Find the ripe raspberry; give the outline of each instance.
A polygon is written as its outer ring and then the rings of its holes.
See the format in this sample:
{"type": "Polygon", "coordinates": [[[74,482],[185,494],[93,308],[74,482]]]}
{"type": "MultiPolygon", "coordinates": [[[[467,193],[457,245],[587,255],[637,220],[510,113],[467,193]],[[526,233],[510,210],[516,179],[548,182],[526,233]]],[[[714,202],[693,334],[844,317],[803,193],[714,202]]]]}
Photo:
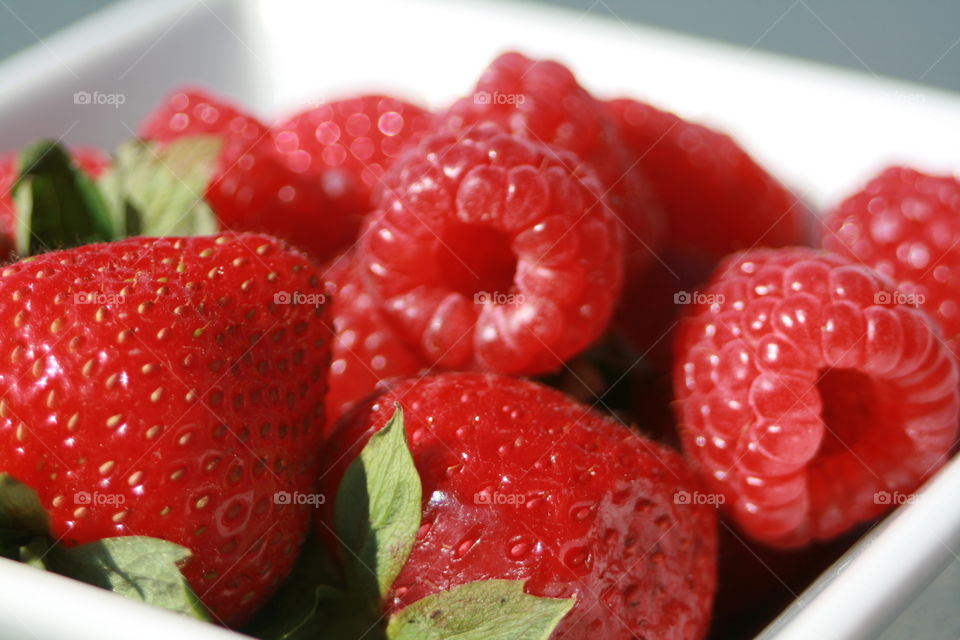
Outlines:
{"type": "Polygon", "coordinates": [[[777,247],[808,244],[810,213],[798,198],[761,167],[729,136],[634,100],[620,99],[605,103],[618,125],[621,138],[631,152],[631,157],[646,174],[664,214],[666,228],[657,255],[663,262],[654,262],[646,272],[627,272],[623,307],[618,314],[618,324],[642,351],[657,343],[677,317],[678,308],[672,301],[677,291],[688,291],[706,279],[721,258],[731,252],[761,246],[777,247]]]}
{"type": "Polygon", "coordinates": [[[702,253],[719,258],[731,252],[759,245],[776,247],[803,243],[808,239],[810,224],[807,210],[798,198],[761,167],[729,136],[634,100],[611,100],[606,105],[618,124],[620,134],[635,160],[643,168],[666,215],[665,247],[692,253],[702,253]]]}
{"type": "Polygon", "coordinates": [[[486,374],[452,373],[391,384],[386,392],[349,415],[324,450],[334,463],[323,479],[331,496],[343,472],[372,433],[388,422],[397,401],[404,407],[407,435],[423,488],[424,510],[416,542],[383,607],[388,614],[431,594],[473,581],[492,579],[525,579],[528,594],[550,597],[576,597],[576,604],[551,637],[565,639],[702,638],[709,622],[710,605],[716,582],[716,513],[711,505],[686,503],[681,496],[695,491],[694,477],[676,452],[648,441],[631,430],[552,389],[530,382],[486,374]]]}
{"type": "Polygon", "coordinates": [[[348,253],[334,260],[326,270],[327,291],[332,297],[332,310],[335,338],[332,347],[332,358],[328,376],[328,391],[326,399],[327,429],[331,428],[339,417],[357,401],[371,394],[380,381],[400,377],[411,377],[426,369],[427,365],[398,335],[391,323],[385,318],[374,297],[367,292],[353,254],[348,253]]]}
{"type": "Polygon", "coordinates": [[[826,540],[887,510],[881,492],[911,492],[946,459],[957,433],[958,399],[956,362],[924,312],[891,299],[892,284],[872,271],[834,255],[807,248],[789,248],[778,250],[757,250],[735,255],[723,262],[704,294],[709,297],[686,318],[678,336],[675,387],[684,448],[714,489],[726,494],[726,506],[746,533],[758,540],[776,546],[798,546],[813,539],[826,540]]]}
{"type": "Polygon", "coordinates": [[[222,137],[223,144],[218,161],[218,172],[208,186],[205,197],[224,229],[265,232],[281,237],[311,253],[318,260],[328,260],[354,239],[354,231],[345,221],[331,214],[322,190],[304,177],[289,170],[276,150],[269,130],[254,117],[201,90],[185,89],[173,93],[144,122],[141,131],[144,138],[164,142],[191,135],[214,135],[222,137]]]}
{"type": "Polygon", "coordinates": [[[960,227],[960,180],[953,176],[932,176],[907,168],[894,167],[886,170],[867,184],[863,190],[851,196],[826,217],[822,243],[827,249],[863,262],[897,282],[904,301],[917,304],[939,322],[947,343],[955,354],[960,354],[960,227]]]}
{"type": "Polygon", "coordinates": [[[600,184],[586,165],[570,171],[578,162],[572,154],[504,133],[498,126],[489,123],[462,131],[434,133],[395,163],[386,177],[382,205],[370,216],[361,244],[368,282],[401,333],[427,361],[450,370],[467,368],[515,374],[533,374],[555,369],[602,334],[619,293],[622,270],[622,245],[619,225],[602,198],[600,184]]]}
{"type": "Polygon", "coordinates": [[[651,261],[661,230],[660,212],[643,172],[620,142],[616,124],[603,105],[586,91],[567,67],[553,60],[532,60],[519,53],[509,52],[496,58],[478,80],[473,94],[456,102],[441,119],[449,127],[455,130],[467,125],[491,121],[499,124],[514,134],[571,151],[593,168],[604,187],[608,204],[620,219],[624,230],[626,256],[631,269],[642,270],[651,261]]]}
{"type": "Polygon", "coordinates": [[[359,230],[363,216],[376,206],[375,197],[385,170],[405,147],[415,144],[433,123],[433,115],[416,105],[383,95],[365,95],[326,103],[297,113],[272,129],[276,147],[288,167],[321,187],[330,206],[329,214],[349,222],[354,238],[359,230]]]}

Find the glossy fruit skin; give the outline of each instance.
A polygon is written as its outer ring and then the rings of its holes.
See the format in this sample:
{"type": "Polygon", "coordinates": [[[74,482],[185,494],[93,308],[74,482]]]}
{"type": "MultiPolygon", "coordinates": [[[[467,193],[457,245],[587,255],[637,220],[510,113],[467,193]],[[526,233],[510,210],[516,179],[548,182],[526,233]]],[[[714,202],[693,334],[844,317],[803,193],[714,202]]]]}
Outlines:
{"type": "Polygon", "coordinates": [[[926,313],[892,299],[893,284],[867,268],[826,252],[803,247],[737,253],[723,262],[703,294],[708,298],[692,309],[678,333],[674,389],[684,451],[702,473],[709,488],[726,496],[725,507],[743,531],[756,540],[773,546],[796,547],[813,540],[828,540],[857,524],[882,514],[919,486],[947,458],[957,435],[958,401],[956,362],[926,313]]]}
{"type": "Polygon", "coordinates": [[[412,377],[428,369],[428,365],[400,336],[379,307],[379,302],[367,289],[355,253],[349,252],[332,261],[324,270],[328,294],[332,300],[331,309],[335,337],[333,342],[326,403],[327,425],[328,429],[356,402],[372,394],[379,382],[393,378],[412,377]]]}
{"type": "MultiPolygon", "coordinates": [[[[17,223],[15,206],[12,197],[11,190],[19,175],[20,170],[17,153],[5,153],[0,155],[0,261],[4,261],[14,258],[16,251],[16,229],[17,223]]],[[[97,149],[81,147],[71,150],[74,159],[78,166],[92,178],[97,179],[109,165],[110,159],[106,154],[97,149]]]]}
{"type": "Polygon", "coordinates": [[[570,69],[556,61],[531,59],[519,53],[509,52],[498,56],[481,75],[472,94],[457,101],[440,118],[441,125],[456,131],[472,124],[495,122],[516,135],[571,151],[594,170],[604,186],[604,196],[622,226],[628,269],[641,272],[650,264],[658,247],[663,224],[662,215],[644,172],[634,160],[620,138],[616,123],[604,105],[580,85],[570,69]]]}
{"type": "Polygon", "coordinates": [[[440,132],[427,137],[395,163],[385,179],[386,187],[379,208],[369,216],[360,247],[367,283],[404,339],[416,348],[423,359],[442,369],[470,369],[521,375],[553,371],[603,333],[613,310],[621,285],[623,254],[621,228],[602,196],[602,188],[592,171],[580,164],[573,155],[504,132],[490,122],[458,132],[440,132]]]}
{"type": "Polygon", "coordinates": [[[955,354],[960,354],[960,227],[960,181],[955,176],[926,174],[906,167],[891,167],[880,173],[859,192],[852,195],[826,216],[821,236],[824,248],[866,264],[898,283],[898,294],[915,302],[939,323],[947,343],[955,354]]]}
{"type": "Polygon", "coordinates": [[[396,401],[403,405],[408,439],[423,485],[424,517],[412,552],[384,606],[389,613],[430,594],[472,581],[488,579],[526,579],[529,594],[551,597],[577,597],[577,603],[552,637],[565,639],[702,638],[708,624],[715,582],[716,508],[706,505],[683,504],[675,498],[680,491],[695,492],[692,475],[677,454],[541,384],[487,374],[451,373],[391,384],[389,390],[344,418],[327,449],[332,470],[322,480],[332,488],[368,438],[389,420],[396,401]]]}
{"type": "Polygon", "coordinates": [[[317,261],[327,261],[352,241],[353,230],[340,218],[331,214],[322,190],[316,184],[289,170],[274,145],[270,129],[252,115],[201,89],[184,88],[169,95],[145,120],[140,131],[142,138],[163,142],[193,135],[218,135],[223,142],[218,161],[218,168],[204,195],[224,230],[262,232],[277,236],[306,251],[317,261]]]}
{"type": "Polygon", "coordinates": [[[604,103],[616,122],[622,140],[647,176],[666,217],[665,245],[694,253],[699,252],[718,257],[757,245],[775,247],[801,244],[809,238],[810,226],[809,212],[800,200],[761,166],[730,136],[641,102],[628,99],[619,99],[604,103]]]}
{"type": "Polygon", "coordinates": [[[326,305],[275,304],[279,292],[324,293],[321,276],[309,260],[267,235],[223,234],[215,237],[134,239],[47,253],[0,270],[0,352],[3,362],[0,372],[0,469],[33,487],[51,515],[53,538],[76,545],[111,536],[140,535],[162,538],[189,547],[194,554],[183,568],[184,575],[219,624],[238,625],[269,597],[290,569],[308,529],[310,510],[301,505],[277,503],[275,492],[311,492],[319,469],[316,460],[323,428],[323,400],[331,337],[326,305]]]}
{"type": "MultiPolygon", "coordinates": [[[[604,103],[616,123],[621,141],[630,150],[630,157],[644,173],[663,212],[665,228],[649,269],[627,272],[623,305],[618,313],[617,324],[641,351],[672,343],[663,337],[680,314],[672,296],[680,291],[690,292],[707,279],[718,262],[728,253],[760,247],[778,247],[810,244],[812,217],[804,203],[761,166],[729,136],[636,100],[618,99],[604,103]]],[[[662,361],[668,350],[656,354],[662,361]]]]}
{"type": "Polygon", "coordinates": [[[433,126],[434,115],[419,106],[393,97],[377,94],[368,94],[319,104],[295,114],[273,127],[272,132],[276,148],[291,171],[303,176],[322,189],[329,207],[328,214],[348,221],[354,237],[358,234],[364,216],[375,207],[384,172],[406,147],[414,145],[433,126]]]}

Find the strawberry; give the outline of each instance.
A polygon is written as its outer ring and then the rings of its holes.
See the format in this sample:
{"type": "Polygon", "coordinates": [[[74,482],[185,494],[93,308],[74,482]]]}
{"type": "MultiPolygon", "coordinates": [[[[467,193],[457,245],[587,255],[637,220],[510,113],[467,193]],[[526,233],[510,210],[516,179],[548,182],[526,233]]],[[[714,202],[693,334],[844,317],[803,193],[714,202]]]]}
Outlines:
{"type": "MultiPolygon", "coordinates": [[[[327,509],[320,522],[320,531],[333,532],[352,550],[348,513],[355,507],[354,483],[365,477],[370,508],[389,503],[394,521],[407,518],[407,501],[375,491],[376,476],[387,471],[371,467],[367,449],[382,445],[380,428],[395,429],[394,407],[401,407],[416,473],[411,482],[402,472],[389,475],[405,489],[418,474],[422,497],[411,504],[415,518],[404,526],[410,533],[407,546],[384,530],[377,533],[394,553],[389,576],[381,576],[380,605],[392,630],[408,623],[428,625],[430,617],[497,617],[497,607],[489,610],[454,596],[464,588],[479,589],[484,582],[523,581],[525,593],[542,599],[575,598],[575,602],[549,637],[566,639],[660,637],[699,638],[706,632],[715,583],[716,521],[715,508],[689,497],[699,493],[680,456],[556,391],[538,384],[489,374],[451,373],[395,383],[345,417],[325,449],[329,464],[321,485],[330,496],[342,478],[333,519],[327,509]],[[395,559],[408,547],[406,558],[395,559]]],[[[355,557],[343,552],[348,577],[355,557]]],[[[446,621],[446,629],[463,628],[446,621]]]]}
{"type": "Polygon", "coordinates": [[[309,527],[309,510],[275,496],[310,491],[317,476],[316,454],[323,429],[323,395],[331,340],[320,274],[309,260],[269,236],[227,233],[207,238],[138,238],[47,253],[8,266],[0,272],[0,323],[7,327],[0,337],[0,470],[32,488],[48,515],[48,534],[60,547],[80,549],[112,537],[147,536],[182,545],[193,553],[182,565],[183,575],[217,622],[235,626],[266,600],[289,571],[309,527]]]}
{"type": "Polygon", "coordinates": [[[276,149],[269,129],[253,116],[199,89],[182,89],[168,96],[143,123],[140,134],[146,139],[165,143],[190,136],[215,135],[222,143],[215,173],[205,188],[204,196],[224,229],[270,233],[299,246],[319,260],[329,259],[352,241],[355,229],[344,220],[331,213],[321,185],[289,169],[276,149]]]}
{"type": "Polygon", "coordinates": [[[383,173],[406,146],[414,145],[433,123],[433,115],[419,106],[388,96],[371,94],[323,103],[296,113],[273,127],[272,133],[278,150],[289,168],[322,188],[329,207],[327,214],[352,227],[352,239],[359,231],[363,216],[375,207],[383,173]]]}

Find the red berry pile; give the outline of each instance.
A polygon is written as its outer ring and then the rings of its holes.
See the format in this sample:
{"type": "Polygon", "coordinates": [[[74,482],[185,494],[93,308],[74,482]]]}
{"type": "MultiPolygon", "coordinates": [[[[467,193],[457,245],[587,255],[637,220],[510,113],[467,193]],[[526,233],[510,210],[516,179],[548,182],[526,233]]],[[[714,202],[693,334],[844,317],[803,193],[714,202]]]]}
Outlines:
{"type": "Polygon", "coordinates": [[[960,326],[960,181],[904,168],[888,169],[818,222],[801,200],[727,135],[636,100],[595,98],[561,63],[507,53],[493,61],[468,95],[435,111],[376,92],[313,105],[274,124],[199,88],[175,90],[143,122],[141,136],[110,154],[42,142],[0,159],[0,322],[7,327],[0,339],[0,554],[262,638],[483,638],[597,640],[723,637],[762,625],[774,611],[756,609],[768,589],[752,558],[809,580],[865,527],[919,489],[956,449],[960,395],[956,356],[960,326]],[[810,245],[817,226],[823,248],[810,245]]]}

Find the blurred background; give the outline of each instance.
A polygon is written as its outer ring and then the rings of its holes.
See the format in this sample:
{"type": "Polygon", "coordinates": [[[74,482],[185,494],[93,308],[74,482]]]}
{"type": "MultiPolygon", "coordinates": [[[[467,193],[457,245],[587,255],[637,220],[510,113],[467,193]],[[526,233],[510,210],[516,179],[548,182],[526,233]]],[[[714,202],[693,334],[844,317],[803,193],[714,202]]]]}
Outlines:
{"type": "MultiPolygon", "coordinates": [[[[875,75],[892,77],[960,91],[960,3],[955,0],[843,0],[724,0],[562,0],[529,0],[561,7],[573,12],[605,15],[746,46],[856,69],[875,75]]],[[[6,57],[87,14],[119,0],[0,0],[0,58],[6,57]]]]}

